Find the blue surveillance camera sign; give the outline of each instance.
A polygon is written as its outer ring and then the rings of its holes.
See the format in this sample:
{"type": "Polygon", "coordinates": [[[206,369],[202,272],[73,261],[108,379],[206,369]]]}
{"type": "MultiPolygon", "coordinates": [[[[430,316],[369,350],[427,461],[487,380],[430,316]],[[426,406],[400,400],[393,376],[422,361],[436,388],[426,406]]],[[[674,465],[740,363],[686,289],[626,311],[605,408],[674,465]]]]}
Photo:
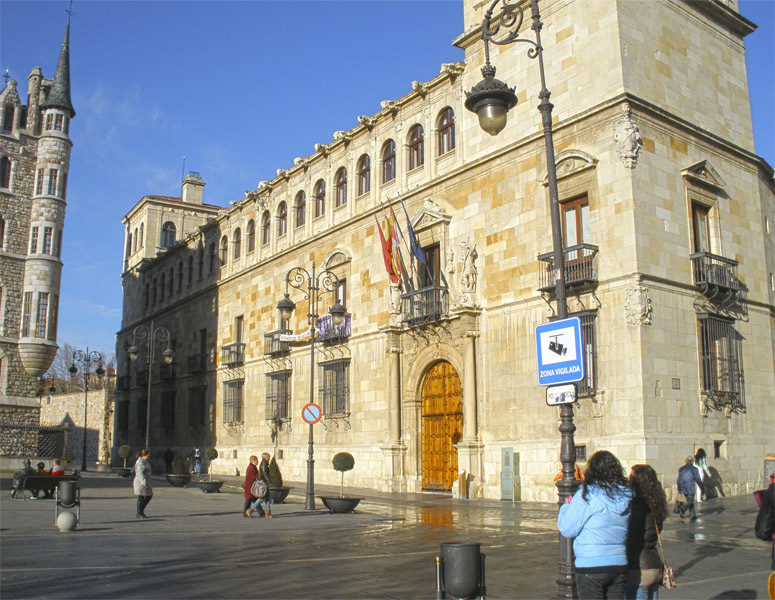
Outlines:
{"type": "Polygon", "coordinates": [[[583,346],[581,320],[577,317],[568,318],[536,326],[536,339],[538,363],[538,373],[539,385],[549,386],[579,381],[584,378],[583,346]]]}

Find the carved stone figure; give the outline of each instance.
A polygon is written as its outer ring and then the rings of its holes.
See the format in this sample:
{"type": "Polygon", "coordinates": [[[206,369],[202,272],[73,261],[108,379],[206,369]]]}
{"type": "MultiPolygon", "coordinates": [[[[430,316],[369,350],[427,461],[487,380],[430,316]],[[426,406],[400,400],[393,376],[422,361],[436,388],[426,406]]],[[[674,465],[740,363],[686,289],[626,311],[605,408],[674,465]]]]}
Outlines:
{"type": "Polygon", "coordinates": [[[626,322],[630,325],[640,326],[651,325],[652,319],[652,306],[650,298],[648,296],[648,289],[640,285],[640,278],[638,278],[635,284],[626,290],[625,311],[626,322]]]}
{"type": "Polygon", "coordinates": [[[639,129],[631,117],[631,109],[629,103],[625,102],[621,105],[623,117],[616,121],[614,125],[614,140],[616,144],[618,154],[627,168],[634,168],[636,164],[639,151],[643,144],[642,140],[639,133],[639,129]]]}
{"type": "Polygon", "coordinates": [[[467,241],[460,244],[463,265],[460,282],[461,293],[460,298],[460,304],[464,306],[475,306],[477,301],[476,295],[476,291],[478,272],[475,263],[478,256],[475,246],[470,245],[467,241]]]}

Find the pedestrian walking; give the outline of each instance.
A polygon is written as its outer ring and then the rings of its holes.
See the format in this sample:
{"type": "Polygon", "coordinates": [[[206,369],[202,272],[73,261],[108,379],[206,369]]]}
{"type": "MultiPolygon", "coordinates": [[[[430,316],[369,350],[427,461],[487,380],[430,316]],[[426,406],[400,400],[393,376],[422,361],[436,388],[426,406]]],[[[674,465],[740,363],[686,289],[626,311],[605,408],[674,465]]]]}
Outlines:
{"type": "Polygon", "coordinates": [[[775,600],[775,482],[771,482],[767,489],[761,498],[761,504],[755,522],[755,535],[760,539],[771,542],[771,563],[767,589],[770,600],[775,600]]]}
{"type": "Polygon", "coordinates": [[[174,460],[174,454],[171,448],[167,448],[164,453],[163,457],[165,462],[165,472],[168,474],[172,473],[172,468],[174,460]]]}
{"type": "Polygon", "coordinates": [[[150,451],[145,448],[139,452],[138,458],[134,466],[135,475],[133,484],[134,492],[137,497],[137,509],[136,518],[148,518],[145,513],[145,509],[151,500],[153,495],[151,480],[150,451]]]}
{"type": "Polygon", "coordinates": [[[262,455],[262,460],[258,468],[258,472],[257,479],[264,482],[266,485],[265,492],[262,497],[257,497],[248,511],[248,517],[252,516],[252,512],[259,509],[261,504],[264,503],[264,514],[266,518],[271,518],[273,517],[270,506],[270,495],[269,488],[271,481],[269,475],[269,461],[271,457],[269,453],[265,452],[262,455]]]}
{"type": "Polygon", "coordinates": [[[658,600],[658,593],[663,573],[663,562],[657,549],[658,533],[662,531],[664,521],[668,513],[666,495],[654,469],[650,465],[640,464],[632,467],[629,479],[629,485],[633,493],[633,499],[627,537],[627,549],[628,567],[625,597],[631,600],[658,600]]]}
{"type": "Polygon", "coordinates": [[[558,519],[558,529],[563,536],[573,539],[576,572],[575,576],[578,598],[582,600],[593,599],[620,599],[624,597],[627,567],[626,540],[632,495],[627,483],[622,465],[612,453],[607,451],[598,451],[589,459],[584,476],[584,482],[579,489],[560,509],[558,519]]]}
{"type": "Polygon", "coordinates": [[[712,476],[708,468],[706,460],[707,456],[705,451],[703,448],[699,448],[694,457],[693,463],[695,468],[698,472],[699,477],[702,481],[703,488],[702,489],[697,485],[695,485],[695,500],[698,504],[703,502],[706,488],[707,489],[706,480],[710,480],[712,476]]]}
{"type": "Polygon", "coordinates": [[[680,517],[683,518],[686,511],[689,511],[690,521],[697,520],[695,502],[695,487],[699,487],[700,493],[704,493],[704,485],[694,465],[694,457],[690,456],[685,459],[685,465],[679,469],[677,481],[678,492],[685,495],[686,499],[685,503],[679,506],[680,517]]]}
{"type": "MultiPolygon", "coordinates": [[[[243,486],[244,490],[244,497],[243,516],[247,518],[252,516],[253,509],[252,505],[257,499],[251,492],[252,487],[258,476],[258,457],[254,455],[250,455],[249,464],[246,470],[245,479],[243,486]]],[[[263,516],[263,508],[259,507],[260,511],[260,516],[263,516]]]]}

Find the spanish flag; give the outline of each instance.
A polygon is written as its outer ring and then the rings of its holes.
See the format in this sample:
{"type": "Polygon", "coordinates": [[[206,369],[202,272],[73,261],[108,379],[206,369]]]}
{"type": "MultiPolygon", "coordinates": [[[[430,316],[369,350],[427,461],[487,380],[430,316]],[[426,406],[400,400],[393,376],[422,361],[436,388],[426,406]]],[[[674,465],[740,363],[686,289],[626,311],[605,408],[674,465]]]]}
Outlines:
{"type": "MultiPolygon", "coordinates": [[[[399,283],[399,279],[393,267],[393,263],[391,249],[386,239],[383,229],[375,214],[375,219],[380,237],[385,267],[390,279],[390,283],[399,283]]],[[[388,231],[388,236],[389,235],[389,228],[388,231]]]]}

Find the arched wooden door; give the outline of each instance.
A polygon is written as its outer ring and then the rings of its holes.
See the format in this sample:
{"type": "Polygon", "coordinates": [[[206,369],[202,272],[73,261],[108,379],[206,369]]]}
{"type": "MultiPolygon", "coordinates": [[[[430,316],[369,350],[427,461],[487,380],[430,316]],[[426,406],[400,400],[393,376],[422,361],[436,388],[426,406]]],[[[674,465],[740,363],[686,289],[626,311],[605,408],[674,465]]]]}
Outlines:
{"type": "Polygon", "coordinates": [[[456,480],[458,467],[457,450],[454,446],[462,438],[462,396],[460,379],[454,367],[449,362],[439,362],[432,367],[425,377],[422,388],[422,413],[421,417],[422,435],[422,488],[428,490],[449,491],[456,480]]]}

